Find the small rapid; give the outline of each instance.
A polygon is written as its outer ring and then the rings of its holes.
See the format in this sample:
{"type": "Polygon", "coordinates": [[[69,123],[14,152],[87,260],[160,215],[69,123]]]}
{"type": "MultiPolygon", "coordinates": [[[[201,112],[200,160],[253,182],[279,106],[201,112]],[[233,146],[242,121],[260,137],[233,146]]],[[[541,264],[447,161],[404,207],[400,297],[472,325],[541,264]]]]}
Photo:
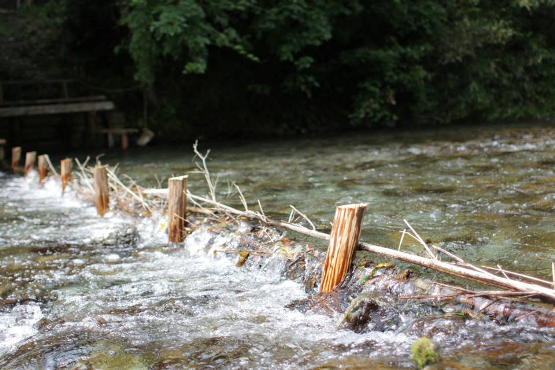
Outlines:
{"type": "MultiPolygon", "coordinates": [[[[138,218],[112,211],[101,219],[94,208],[70,189],[62,196],[59,183],[50,177],[42,188],[35,175],[25,178],[0,173],[0,369],[173,369],[192,368],[237,369],[362,368],[384,369],[413,368],[409,346],[421,335],[433,337],[442,347],[447,369],[554,369],[555,357],[555,334],[552,329],[539,329],[522,323],[501,325],[494,319],[465,311],[439,315],[435,306],[411,301],[383,309],[379,323],[359,333],[340,327],[340,314],[325,314],[314,311],[301,312],[293,304],[314,294],[301,283],[284,277],[285,260],[274,256],[256,268],[239,267],[222,253],[215,254],[207,245],[224,245],[231,240],[224,234],[216,235],[203,229],[195,230],[183,244],[167,245],[163,217],[138,218]]],[[[236,180],[253,206],[259,197],[267,211],[285,219],[291,203],[310,216],[320,229],[328,228],[336,203],[369,202],[363,239],[397,248],[403,218],[407,218],[440,245],[478,263],[495,263],[545,277],[549,274],[543,262],[552,260],[552,219],[555,202],[550,183],[555,177],[551,159],[555,154],[555,130],[548,127],[530,128],[517,127],[472,135],[449,131],[440,135],[351,137],[262,144],[217,150],[211,168],[221,181],[236,180]]],[[[155,186],[153,167],[159,177],[192,171],[191,156],[180,149],[157,148],[148,155],[138,152],[121,157],[111,153],[105,160],[121,163],[121,169],[143,184],[155,186]]],[[[193,193],[201,187],[201,180],[190,179],[193,193]]],[[[416,273],[436,277],[419,268],[416,273]]]]}
{"type": "Polygon", "coordinates": [[[55,181],[50,179],[42,189],[35,177],[25,178],[2,176],[0,180],[3,226],[1,231],[0,264],[3,291],[0,311],[3,333],[0,337],[0,364],[1,368],[34,369],[78,368],[87,364],[97,368],[104,360],[108,369],[133,364],[133,368],[211,367],[218,368],[300,368],[356,356],[369,342],[390,347],[384,354],[374,351],[377,358],[395,355],[407,364],[410,341],[414,338],[391,333],[376,333],[372,337],[337,329],[337,317],[300,312],[286,307],[293,301],[307,297],[303,285],[280,276],[282,262],[269,263],[260,271],[240,269],[226,257],[215,257],[204,250],[203,240],[210,236],[199,233],[188,239],[184,245],[167,246],[164,233],[160,231],[160,219],[133,220],[111,213],[104,218],[96,217],[94,208],[82,202],[71,191],[62,196],[55,181]],[[132,243],[122,236],[133,235],[132,243]]]}

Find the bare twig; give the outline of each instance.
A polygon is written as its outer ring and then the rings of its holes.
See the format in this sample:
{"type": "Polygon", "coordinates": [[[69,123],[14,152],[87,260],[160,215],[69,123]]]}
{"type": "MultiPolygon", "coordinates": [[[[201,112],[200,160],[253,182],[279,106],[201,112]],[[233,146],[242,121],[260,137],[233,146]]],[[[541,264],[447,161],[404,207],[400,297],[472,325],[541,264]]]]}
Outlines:
{"type": "Polygon", "coordinates": [[[144,200],[144,199],[136,194],[130,189],[121,182],[118,178],[113,171],[108,168],[107,167],[107,171],[110,179],[111,179],[118,185],[126,192],[141,203],[144,208],[148,211],[152,211],[148,205],[144,200]]]}
{"type": "Polygon", "coordinates": [[[216,202],[216,188],[217,180],[214,184],[211,179],[210,173],[208,169],[206,161],[210,152],[210,148],[203,156],[198,150],[198,139],[193,145],[193,150],[195,154],[195,157],[199,157],[202,162],[202,166],[196,162],[195,163],[198,169],[198,173],[204,174],[207,185],[209,189],[209,194],[212,201],[216,202]]]}
{"type": "Polygon", "coordinates": [[[89,157],[86,158],[85,164],[81,164],[81,163],[78,158],[75,158],[76,163],[81,171],[78,174],[88,188],[94,193],[94,189],[90,182],[89,178],[86,173],[85,166],[88,161],[89,161],[89,157]]]}
{"type": "Polygon", "coordinates": [[[102,164],[100,160],[101,157],[105,156],[105,153],[102,153],[96,156],[96,165],[101,166],[99,165],[103,165],[102,164]]]}
{"type": "MultiPolygon", "coordinates": [[[[525,279],[550,286],[554,285],[553,284],[552,282],[541,279],[531,276],[506,270],[505,269],[505,273],[509,275],[520,277],[524,279],[525,279]]],[[[499,269],[497,268],[482,265],[481,267],[488,270],[495,271],[499,271],[499,269]]]]}
{"type": "Polygon", "coordinates": [[[165,177],[161,177],[163,178],[161,179],[160,180],[156,174],[154,175],[156,182],[157,180],[158,188],[161,188],[162,187],[162,183],[164,182],[166,178],[165,177]]]}
{"type": "Polygon", "coordinates": [[[398,248],[398,251],[402,250],[401,249],[402,244],[406,233],[406,229],[404,229],[402,233],[402,236],[401,236],[398,248]]]}
{"type": "MultiPolygon", "coordinates": [[[[485,297],[527,297],[534,296],[537,294],[522,292],[498,291],[478,291],[470,294],[461,294],[468,298],[485,297]]],[[[399,299],[450,299],[461,296],[460,293],[447,293],[445,294],[417,295],[400,296],[399,299]]],[[[491,301],[493,302],[488,302],[486,306],[479,308],[479,311],[484,311],[488,307],[496,301],[491,301]]]]}
{"type": "MultiPolygon", "coordinates": [[[[292,210],[298,214],[308,222],[312,229],[312,230],[316,230],[316,228],[314,224],[305,214],[301,212],[292,205],[289,206],[293,209],[292,210]]],[[[290,216],[289,222],[291,222],[292,218],[291,217],[293,216],[290,216]]],[[[293,214],[294,213],[290,214],[293,215],[293,214]]]]}
{"type": "Polygon", "coordinates": [[[503,269],[501,267],[498,263],[497,266],[505,278],[510,279],[503,269]]]}
{"type": "Polygon", "coordinates": [[[49,166],[51,171],[55,174],[54,175],[58,177],[59,175],[59,173],[58,173],[50,160],[49,156],[47,154],[45,157],[47,162],[49,166]]]}
{"type": "MultiPolygon", "coordinates": [[[[474,270],[490,276],[495,277],[496,276],[478,267],[467,262],[461,258],[450,252],[444,249],[433,244],[431,244],[432,248],[433,248],[447,255],[455,260],[460,264],[466,267],[468,267],[474,270]]],[[[416,238],[415,236],[410,233],[406,234],[410,236],[421,243],[423,242],[421,237],[416,238]]],[[[413,230],[414,232],[414,230],[411,226],[411,230],[413,230]]]]}
{"type": "Polygon", "coordinates": [[[261,200],[257,200],[259,207],[262,218],[266,221],[263,222],[267,222],[267,218],[266,217],[260,201],[261,200]]]}
{"type": "Polygon", "coordinates": [[[404,221],[403,219],[404,223],[409,227],[414,234],[416,240],[418,240],[432,258],[437,260],[437,256],[431,251],[427,244],[414,229],[408,222],[405,218],[404,221]]]}
{"type": "Polygon", "coordinates": [[[240,188],[234,183],[231,184],[237,189],[239,197],[242,204],[245,210],[245,211],[249,211],[247,203],[245,198],[240,188]]]}

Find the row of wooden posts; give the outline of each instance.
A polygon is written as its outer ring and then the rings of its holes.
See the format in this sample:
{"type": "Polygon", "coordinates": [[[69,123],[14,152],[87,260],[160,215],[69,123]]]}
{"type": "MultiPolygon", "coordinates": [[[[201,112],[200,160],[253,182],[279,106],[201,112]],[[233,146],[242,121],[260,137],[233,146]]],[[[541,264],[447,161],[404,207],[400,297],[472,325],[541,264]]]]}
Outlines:
{"type": "MultiPolygon", "coordinates": [[[[320,288],[320,292],[330,292],[345,279],[359,242],[363,217],[367,204],[351,204],[337,207],[334,219],[327,253],[323,268],[322,278],[320,288]]],[[[168,179],[168,241],[174,243],[181,243],[185,238],[185,233],[187,206],[187,175],[168,179]]],[[[94,168],[94,187],[96,208],[99,216],[103,217],[109,211],[109,194],[108,173],[106,165],[99,165],[94,168]]],[[[63,193],[72,176],[72,158],[61,159],[60,167],[63,193]]],[[[42,186],[46,179],[50,160],[47,154],[38,156],[39,181],[42,186]]],[[[37,161],[37,154],[34,150],[25,154],[24,177],[34,168],[37,161]]],[[[21,147],[13,147],[12,152],[12,169],[16,170],[19,166],[21,157],[21,147]]]]}

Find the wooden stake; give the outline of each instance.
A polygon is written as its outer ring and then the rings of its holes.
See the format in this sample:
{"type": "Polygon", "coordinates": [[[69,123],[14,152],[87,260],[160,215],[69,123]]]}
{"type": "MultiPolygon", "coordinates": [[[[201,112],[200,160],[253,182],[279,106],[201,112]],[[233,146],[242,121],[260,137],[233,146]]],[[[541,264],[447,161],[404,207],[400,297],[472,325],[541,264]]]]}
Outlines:
{"type": "Polygon", "coordinates": [[[182,176],[168,179],[168,187],[169,191],[168,202],[168,238],[169,242],[182,242],[184,239],[184,229],[186,220],[187,202],[187,198],[186,194],[187,188],[187,176],[182,176]]]}
{"type": "Polygon", "coordinates": [[[94,179],[95,199],[97,210],[99,216],[103,217],[109,209],[109,198],[108,175],[106,166],[96,166],[94,170],[94,179]]]}
{"type": "Polygon", "coordinates": [[[330,241],[327,252],[326,259],[323,266],[323,270],[320,288],[320,292],[330,292],[343,281],[350,267],[354,254],[359,243],[359,239],[361,231],[361,226],[366,204],[352,204],[354,205],[337,206],[332,228],[330,241]]]}
{"type": "Polygon", "coordinates": [[[37,153],[34,151],[30,152],[27,152],[26,155],[24,170],[24,176],[27,176],[30,171],[35,167],[36,157],[37,153]]]}
{"type": "Polygon", "coordinates": [[[48,158],[47,160],[48,155],[45,154],[43,155],[38,156],[38,162],[39,180],[40,185],[44,185],[45,180],[47,176],[48,166],[48,158]]]}
{"type": "Polygon", "coordinates": [[[62,193],[65,192],[65,189],[67,185],[71,180],[72,174],[72,160],[71,158],[68,158],[61,160],[61,167],[62,189],[62,193]]]}
{"type": "Polygon", "coordinates": [[[13,147],[12,150],[12,165],[11,163],[12,170],[14,170],[18,167],[19,167],[21,156],[21,147],[17,146],[19,147],[13,147]]]}
{"type": "Polygon", "coordinates": [[[123,151],[127,151],[129,144],[128,134],[127,133],[123,133],[121,137],[121,143],[123,151]]]}

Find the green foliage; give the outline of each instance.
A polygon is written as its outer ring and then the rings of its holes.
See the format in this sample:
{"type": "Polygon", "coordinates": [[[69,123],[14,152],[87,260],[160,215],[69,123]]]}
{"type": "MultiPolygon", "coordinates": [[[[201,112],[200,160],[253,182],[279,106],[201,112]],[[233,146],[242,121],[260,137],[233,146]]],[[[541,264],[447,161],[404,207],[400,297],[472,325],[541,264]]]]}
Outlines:
{"type": "MultiPolygon", "coordinates": [[[[222,76],[215,68],[225,68],[246,80],[236,79],[232,90],[225,95],[237,93],[297,102],[291,109],[304,112],[308,121],[314,108],[326,105],[334,119],[347,120],[355,125],[373,125],[385,122],[443,123],[468,119],[507,119],[545,116],[553,113],[555,89],[549,82],[555,75],[552,25],[549,21],[554,12],[555,0],[516,0],[504,2],[455,0],[406,2],[393,0],[376,2],[299,0],[295,1],[159,0],[124,0],[122,23],[130,29],[130,38],[127,45],[136,65],[136,79],[152,83],[168,71],[168,66],[180,65],[182,74],[198,74],[222,76]],[[228,49],[240,58],[216,50],[228,49]],[[213,60],[224,57],[230,64],[213,60]]],[[[272,112],[269,102],[264,101],[268,115],[272,112]]],[[[239,103],[246,106],[248,99],[239,103]]],[[[283,120],[289,115],[282,112],[283,120]]]]}
{"type": "Polygon", "coordinates": [[[137,70],[135,77],[139,80],[150,83],[155,80],[156,68],[160,66],[164,60],[182,64],[182,74],[201,74],[206,72],[210,46],[229,48],[253,61],[258,60],[255,56],[249,53],[237,31],[231,24],[233,15],[237,12],[247,11],[254,5],[252,1],[215,0],[200,2],[193,0],[123,0],[122,5],[122,24],[130,28],[131,34],[128,45],[129,51],[136,64],[137,70]]]}
{"type": "MultiPolygon", "coordinates": [[[[149,87],[151,124],[175,138],[181,135],[238,135],[258,133],[300,133],[350,125],[360,127],[398,124],[443,123],[473,120],[499,120],[553,116],[555,110],[555,27],[555,0],[426,0],[414,1],[384,0],[369,2],[354,0],[123,0],[116,1],[52,0],[49,12],[58,12],[49,19],[62,20],[61,48],[67,64],[77,75],[94,76],[107,84],[132,85],[132,78],[149,87]]],[[[138,98],[127,102],[129,109],[135,109],[138,98]]]]}

